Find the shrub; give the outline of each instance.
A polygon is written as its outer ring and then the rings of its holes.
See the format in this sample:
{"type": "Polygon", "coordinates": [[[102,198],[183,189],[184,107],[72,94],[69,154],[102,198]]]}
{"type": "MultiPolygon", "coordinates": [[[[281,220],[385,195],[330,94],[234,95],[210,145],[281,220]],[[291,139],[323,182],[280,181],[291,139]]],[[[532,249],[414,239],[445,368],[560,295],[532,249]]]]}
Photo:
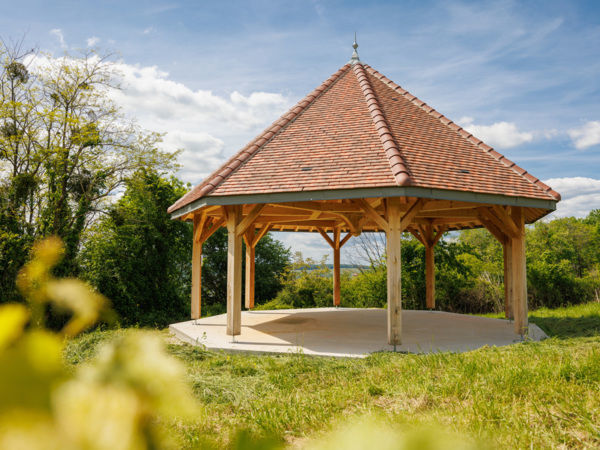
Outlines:
{"type": "Polygon", "coordinates": [[[294,257],[294,262],[286,269],[281,278],[282,289],[272,301],[264,305],[260,309],[306,308],[331,306],[333,302],[332,284],[331,273],[325,264],[325,258],[318,264],[313,260],[309,258],[304,260],[298,251],[294,257]]]}

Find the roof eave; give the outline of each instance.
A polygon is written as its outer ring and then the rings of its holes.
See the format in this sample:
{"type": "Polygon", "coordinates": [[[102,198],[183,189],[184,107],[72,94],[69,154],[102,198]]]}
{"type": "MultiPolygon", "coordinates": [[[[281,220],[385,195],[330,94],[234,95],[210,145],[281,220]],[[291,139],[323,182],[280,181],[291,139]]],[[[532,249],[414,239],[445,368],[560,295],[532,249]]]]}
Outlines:
{"type": "Polygon", "coordinates": [[[403,196],[429,199],[459,201],[536,208],[552,211],[556,209],[557,200],[544,199],[496,194],[407,186],[382,187],[288,192],[245,194],[222,196],[209,196],[203,197],[171,212],[171,219],[177,219],[205,206],[272,203],[281,203],[299,201],[336,200],[360,198],[389,197],[399,197],[403,196]]]}

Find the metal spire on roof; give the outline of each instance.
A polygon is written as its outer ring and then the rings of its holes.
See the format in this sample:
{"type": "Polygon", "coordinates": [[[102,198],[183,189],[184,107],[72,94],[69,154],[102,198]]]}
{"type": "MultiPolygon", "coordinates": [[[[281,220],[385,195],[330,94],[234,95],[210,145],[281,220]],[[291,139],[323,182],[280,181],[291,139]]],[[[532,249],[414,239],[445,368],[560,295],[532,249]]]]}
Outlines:
{"type": "Polygon", "coordinates": [[[357,51],[358,45],[356,41],[356,33],[355,31],[354,41],[352,46],[354,50],[351,58],[349,62],[352,66],[353,65],[360,62],[360,60],[357,51]]]}

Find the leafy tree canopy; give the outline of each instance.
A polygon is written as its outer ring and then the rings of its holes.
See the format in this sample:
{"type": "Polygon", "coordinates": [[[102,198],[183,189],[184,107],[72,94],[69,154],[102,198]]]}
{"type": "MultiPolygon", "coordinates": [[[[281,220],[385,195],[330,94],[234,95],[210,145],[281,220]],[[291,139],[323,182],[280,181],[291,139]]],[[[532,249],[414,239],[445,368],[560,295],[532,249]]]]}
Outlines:
{"type": "Polygon", "coordinates": [[[175,166],[175,155],[160,150],[161,135],[143,130],[133,121],[122,114],[111,98],[111,92],[118,88],[118,75],[109,58],[90,52],[76,56],[68,55],[58,58],[7,48],[0,43],[0,265],[3,269],[0,279],[0,296],[4,301],[19,299],[14,283],[15,274],[27,259],[32,242],[48,235],[57,235],[65,242],[65,255],[60,265],[54,269],[57,274],[77,274],[76,258],[84,231],[107,206],[107,199],[122,187],[126,179],[140,169],[169,170],[175,166]]]}

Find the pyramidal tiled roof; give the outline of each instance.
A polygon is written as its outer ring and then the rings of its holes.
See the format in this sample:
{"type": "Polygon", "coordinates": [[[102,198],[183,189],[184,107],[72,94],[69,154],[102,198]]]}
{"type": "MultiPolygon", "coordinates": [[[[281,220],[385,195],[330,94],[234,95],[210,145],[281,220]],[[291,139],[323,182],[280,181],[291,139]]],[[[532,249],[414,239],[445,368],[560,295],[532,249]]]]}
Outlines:
{"type": "Polygon", "coordinates": [[[535,177],[369,66],[360,62],[345,65],[230,159],[220,168],[171,206],[168,212],[173,212],[201,198],[222,196],[405,186],[501,195],[555,201],[560,200],[560,195],[535,177]]]}

